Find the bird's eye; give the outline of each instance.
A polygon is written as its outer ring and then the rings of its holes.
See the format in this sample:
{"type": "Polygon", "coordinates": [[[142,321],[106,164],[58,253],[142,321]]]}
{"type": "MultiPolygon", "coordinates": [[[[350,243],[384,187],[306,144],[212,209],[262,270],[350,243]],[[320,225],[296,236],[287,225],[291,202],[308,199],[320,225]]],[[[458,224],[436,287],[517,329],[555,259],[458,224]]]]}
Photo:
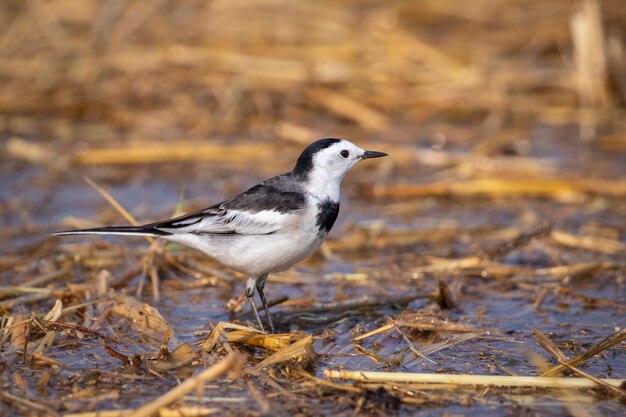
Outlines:
{"type": "Polygon", "coordinates": [[[349,154],[349,151],[347,150],[342,150],[340,153],[340,155],[344,158],[348,158],[349,154]]]}

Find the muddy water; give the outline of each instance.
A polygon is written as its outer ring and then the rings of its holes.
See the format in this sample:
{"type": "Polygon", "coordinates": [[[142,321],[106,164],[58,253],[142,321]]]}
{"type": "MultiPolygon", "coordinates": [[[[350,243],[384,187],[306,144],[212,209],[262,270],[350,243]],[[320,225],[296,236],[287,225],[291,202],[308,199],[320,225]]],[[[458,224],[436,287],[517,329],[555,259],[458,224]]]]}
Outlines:
{"type": "MultiPolygon", "coordinates": [[[[449,240],[374,248],[361,251],[336,251],[331,258],[317,257],[269,279],[267,290],[270,301],[284,296],[304,307],[317,302],[340,302],[365,296],[382,299],[435,292],[440,281],[447,282],[457,307],[445,311],[428,298],[418,298],[405,305],[389,304],[332,314],[293,316],[293,307],[277,305],[273,310],[279,330],[334,336],[317,339],[314,348],[320,354],[311,369],[320,378],[325,368],[385,371],[536,375],[535,355],[553,363],[532,336],[534,327],[546,334],[571,358],[626,324],[624,272],[608,270],[565,281],[533,276],[499,277],[478,271],[451,271],[435,274],[415,273],[429,255],[450,258],[471,257],[494,240],[477,231],[527,227],[529,223],[547,220],[558,230],[580,235],[591,228],[609,233],[619,242],[626,243],[625,200],[588,196],[574,202],[532,197],[426,197],[417,202],[369,200],[359,195],[359,184],[380,179],[373,169],[357,168],[345,180],[341,214],[330,238],[339,241],[355,228],[366,228],[381,220],[387,230],[431,230],[454,225],[460,233],[449,240]],[[359,355],[351,338],[387,323],[389,318],[413,314],[483,330],[482,334],[429,356],[429,360],[415,357],[399,333],[389,332],[365,340],[361,345],[390,363],[359,355]],[[538,309],[533,306],[544,285],[553,287],[538,309]]],[[[178,164],[137,167],[72,167],[62,171],[6,159],[0,168],[0,188],[3,256],[21,256],[31,267],[6,269],[0,275],[6,286],[21,281],[25,275],[44,271],[64,249],[56,246],[44,252],[41,259],[27,259],[35,246],[52,245],[46,235],[70,216],[95,222],[124,223],[82,177],[87,174],[103,186],[139,220],[151,221],[173,215],[182,191],[187,211],[211,205],[273,174],[287,170],[298,150],[289,148],[274,172],[259,165],[178,164]]],[[[135,373],[107,354],[98,340],[89,338],[52,347],[47,354],[65,364],[55,385],[37,390],[36,382],[44,371],[10,359],[3,368],[2,384],[7,385],[17,372],[27,380],[26,393],[60,411],[135,407],[173,387],[178,375],[155,376],[135,373]],[[87,387],[95,389],[90,396],[74,396],[87,387]]],[[[148,287],[141,298],[155,307],[174,325],[177,341],[196,343],[206,334],[209,325],[228,320],[253,324],[247,312],[229,314],[224,305],[243,290],[243,278],[231,285],[193,286],[194,278],[175,272],[162,275],[161,300],[154,303],[148,287]]],[[[549,141],[558,128],[540,127],[536,133],[547,140],[530,139],[534,145],[530,157],[550,158],[558,175],[565,178],[585,176],[619,179],[626,175],[626,157],[575,141],[549,141]]],[[[565,414],[562,403],[553,395],[533,395],[534,403],[526,404],[503,394],[475,398],[468,394],[447,392],[444,401],[424,408],[404,404],[378,405],[378,410],[408,415],[440,416],[443,411],[475,416],[517,414],[523,408],[535,413],[565,414]]],[[[626,263],[626,253],[607,254],[596,251],[561,247],[548,239],[540,239],[496,259],[501,263],[534,269],[602,260],[626,263]]],[[[257,405],[243,383],[211,385],[205,392],[206,404],[241,413],[252,412],[257,405]]],[[[306,406],[319,413],[351,415],[354,403],[341,401],[341,393],[322,403],[313,394],[300,396],[293,404],[283,404],[278,396],[268,401],[289,415],[306,406]]],[[[626,353],[622,345],[587,362],[586,371],[599,377],[626,377],[626,353]]],[[[141,258],[135,251],[148,246],[143,239],[72,237],[62,243],[107,242],[127,252],[122,262],[109,268],[113,277],[141,258]]],[[[415,164],[397,167],[383,182],[428,182],[441,174],[437,168],[415,164]]],[[[408,338],[419,348],[459,334],[407,331],[408,338]]],[[[589,395],[595,406],[608,415],[622,411],[617,402],[589,395]]],[[[68,280],[78,283],[93,279],[95,271],[76,267],[68,280]]],[[[52,305],[47,301],[33,306],[17,306],[11,313],[46,312],[52,305]]],[[[149,347],[130,344],[119,349],[130,356],[149,347]]],[[[121,290],[133,294],[140,278],[136,276],[121,290]]],[[[276,392],[272,385],[259,386],[264,393],[276,392]]],[[[462,152],[468,149],[466,145],[444,151],[462,152]]],[[[407,149],[416,149],[416,144],[407,140],[407,149]]]]}

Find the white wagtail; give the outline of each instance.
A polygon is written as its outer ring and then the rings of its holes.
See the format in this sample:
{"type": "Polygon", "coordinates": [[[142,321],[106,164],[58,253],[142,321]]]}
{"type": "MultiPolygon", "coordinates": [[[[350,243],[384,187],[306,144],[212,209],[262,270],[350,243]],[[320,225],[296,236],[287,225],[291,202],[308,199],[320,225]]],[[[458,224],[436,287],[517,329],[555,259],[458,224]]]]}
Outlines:
{"type": "Polygon", "coordinates": [[[233,198],[202,210],[172,219],[136,227],[108,227],[58,232],[54,235],[68,235],[89,234],[153,236],[179,243],[201,251],[229,268],[244,273],[249,277],[245,287],[245,294],[261,330],[264,331],[254,300],[255,289],[259,294],[271,331],[275,332],[264,293],[264,286],[269,273],[283,271],[309,256],[318,249],[335,222],[339,210],[341,181],[347,172],[358,162],[364,159],[387,156],[384,152],[366,151],[346,140],[330,138],[318,140],[310,145],[303,151],[291,172],[268,179],[233,198]]]}

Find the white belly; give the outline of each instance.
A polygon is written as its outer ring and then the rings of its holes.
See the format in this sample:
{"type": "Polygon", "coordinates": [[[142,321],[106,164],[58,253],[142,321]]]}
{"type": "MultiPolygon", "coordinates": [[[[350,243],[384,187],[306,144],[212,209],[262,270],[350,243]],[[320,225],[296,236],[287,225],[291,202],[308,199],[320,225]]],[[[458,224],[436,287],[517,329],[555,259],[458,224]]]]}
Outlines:
{"type": "Polygon", "coordinates": [[[312,225],[308,228],[298,227],[290,227],[288,231],[280,231],[272,234],[260,235],[207,235],[185,234],[168,236],[163,238],[173,241],[198,249],[217,261],[232,269],[246,274],[252,277],[258,277],[267,273],[282,271],[313,254],[319,247],[326,236],[326,232],[320,232],[314,221],[302,222],[312,225]]]}

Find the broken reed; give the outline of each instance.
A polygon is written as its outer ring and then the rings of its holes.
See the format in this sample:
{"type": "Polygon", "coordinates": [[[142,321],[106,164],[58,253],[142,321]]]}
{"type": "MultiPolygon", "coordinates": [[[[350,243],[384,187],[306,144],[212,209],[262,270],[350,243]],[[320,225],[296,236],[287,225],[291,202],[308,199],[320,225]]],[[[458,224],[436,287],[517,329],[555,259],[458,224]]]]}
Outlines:
{"type": "MultiPolygon", "coordinates": [[[[595,382],[585,378],[542,377],[528,376],[477,375],[473,374],[437,374],[389,372],[355,371],[326,369],[324,372],[325,376],[331,379],[349,380],[361,382],[382,383],[382,382],[458,385],[483,386],[506,387],[527,387],[550,388],[592,388],[598,386],[595,382]]],[[[602,381],[613,386],[619,387],[626,382],[624,379],[602,379],[602,381]]]]}

